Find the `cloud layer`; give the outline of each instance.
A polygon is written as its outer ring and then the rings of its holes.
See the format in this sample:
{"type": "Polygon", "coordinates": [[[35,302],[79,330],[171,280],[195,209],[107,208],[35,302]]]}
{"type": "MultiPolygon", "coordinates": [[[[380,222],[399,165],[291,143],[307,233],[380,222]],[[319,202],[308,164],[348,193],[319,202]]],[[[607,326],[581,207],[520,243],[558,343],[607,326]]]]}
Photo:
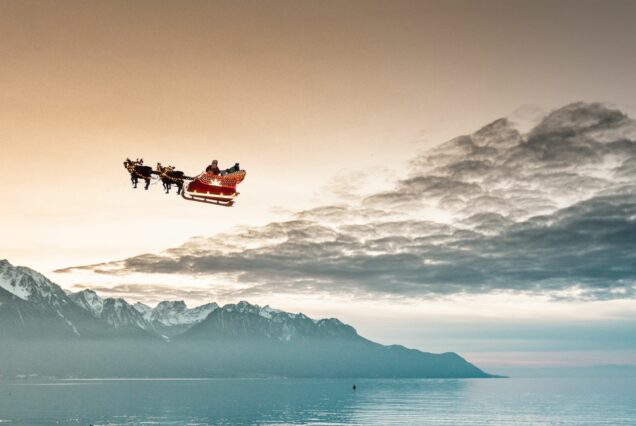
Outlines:
{"type": "Polygon", "coordinates": [[[598,300],[635,297],[636,270],[636,123],[619,111],[597,104],[574,103],[547,115],[533,128],[522,135],[508,119],[500,119],[472,134],[458,137],[413,159],[406,177],[398,181],[392,190],[376,193],[345,205],[329,205],[295,213],[294,219],[207,238],[198,237],[160,254],[148,254],[106,264],[78,267],[108,274],[144,273],[231,274],[242,284],[240,294],[323,292],[416,297],[506,291],[546,294],[552,297],[598,300]]]}

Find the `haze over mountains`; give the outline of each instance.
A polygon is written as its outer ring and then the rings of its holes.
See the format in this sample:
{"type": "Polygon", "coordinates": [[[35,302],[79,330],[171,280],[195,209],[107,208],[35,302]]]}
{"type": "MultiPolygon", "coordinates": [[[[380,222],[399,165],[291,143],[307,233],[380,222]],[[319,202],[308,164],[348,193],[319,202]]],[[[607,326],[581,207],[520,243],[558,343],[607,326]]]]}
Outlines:
{"type": "Polygon", "coordinates": [[[76,293],[72,293],[68,295],[71,300],[98,318],[103,320],[115,328],[135,327],[165,337],[170,337],[185,331],[193,325],[204,320],[208,314],[219,307],[216,303],[209,303],[189,310],[183,301],[163,301],[153,308],[139,302],[132,305],[122,298],[101,298],[93,290],[87,289],[76,293]]]}
{"type": "MultiPolygon", "coordinates": [[[[190,334],[206,335],[192,319],[206,313],[175,314],[188,309],[184,304],[167,304],[149,314],[150,307],[116,302],[122,297],[147,300],[188,298],[203,301],[233,298],[269,300],[270,295],[301,304],[309,300],[325,306],[337,301],[349,312],[368,308],[361,301],[390,301],[388,313],[394,329],[407,330],[413,338],[410,344],[427,347],[418,329],[433,309],[488,323],[490,334],[483,327],[475,338],[471,328],[448,323],[435,330],[442,340],[456,331],[453,347],[468,342],[461,350],[469,352],[476,337],[488,349],[526,351],[530,348],[607,351],[607,362],[629,362],[629,358],[616,352],[634,349],[630,333],[634,309],[636,256],[636,122],[619,110],[597,103],[574,103],[545,114],[523,130],[511,119],[501,118],[472,133],[458,137],[414,157],[391,189],[377,190],[343,204],[331,204],[296,212],[293,218],[260,226],[247,226],[225,234],[196,237],[181,245],[155,254],[143,254],[121,260],[61,269],[58,273],[80,273],[81,282],[92,282],[99,294],[114,297],[100,302],[89,293],[72,297],[90,311],[95,331],[103,321],[120,333],[141,334],[176,343],[190,334]],[[411,305],[411,317],[404,315],[402,300],[411,305]],[[504,336],[500,343],[491,344],[490,336],[504,336]],[[504,321],[515,316],[515,324],[504,321]]],[[[75,323],[72,316],[87,314],[67,307],[62,299],[58,323],[75,323]]],[[[205,338],[216,340],[227,330],[216,329],[205,338]]],[[[269,328],[258,319],[249,324],[263,332],[269,328]]],[[[224,325],[225,315],[210,311],[224,325]]],[[[533,353],[526,354],[525,361],[532,361],[533,353]]],[[[237,325],[234,332],[245,331],[237,325]]]]}
{"type": "Polygon", "coordinates": [[[360,337],[354,328],[334,318],[314,320],[300,313],[294,314],[242,302],[221,307],[214,302],[190,309],[181,301],[163,301],[153,308],[140,303],[132,304],[121,298],[102,298],[89,289],[69,294],[42,275],[28,268],[12,266],[7,260],[1,260],[0,268],[0,375],[27,374],[102,377],[190,377],[274,375],[280,376],[397,377],[489,377],[485,373],[454,353],[432,354],[397,346],[384,346],[360,337]]]}

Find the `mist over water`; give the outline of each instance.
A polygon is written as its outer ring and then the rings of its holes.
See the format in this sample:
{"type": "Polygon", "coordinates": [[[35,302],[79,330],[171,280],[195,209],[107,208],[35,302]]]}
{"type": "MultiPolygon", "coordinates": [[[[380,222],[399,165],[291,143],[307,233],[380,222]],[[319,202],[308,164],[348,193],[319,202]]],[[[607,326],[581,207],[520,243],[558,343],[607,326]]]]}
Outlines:
{"type": "Polygon", "coordinates": [[[122,425],[153,424],[164,425],[252,424],[295,424],[328,425],[353,424],[402,425],[406,424],[435,425],[488,424],[545,425],[631,425],[636,424],[636,384],[635,380],[616,378],[553,378],[513,379],[374,379],[354,380],[358,390],[352,390],[353,379],[170,379],[151,380],[125,379],[67,380],[63,381],[13,380],[0,382],[0,422],[21,425],[65,424],[122,425]]]}

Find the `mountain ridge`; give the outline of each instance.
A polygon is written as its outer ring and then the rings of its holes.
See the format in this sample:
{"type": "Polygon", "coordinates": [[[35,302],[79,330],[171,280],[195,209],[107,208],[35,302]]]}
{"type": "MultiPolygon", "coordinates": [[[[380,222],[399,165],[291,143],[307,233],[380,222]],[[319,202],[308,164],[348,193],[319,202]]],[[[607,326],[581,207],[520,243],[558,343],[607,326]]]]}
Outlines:
{"type": "Polygon", "coordinates": [[[183,301],[163,301],[153,308],[139,303],[131,304],[122,298],[103,298],[93,291],[88,289],[68,294],[44,276],[28,268],[13,266],[5,260],[0,262],[0,372],[90,377],[234,377],[253,376],[332,377],[491,377],[455,353],[432,354],[396,345],[385,346],[360,336],[353,327],[334,318],[313,319],[301,313],[291,313],[242,301],[221,306],[213,302],[189,309],[183,301]]]}

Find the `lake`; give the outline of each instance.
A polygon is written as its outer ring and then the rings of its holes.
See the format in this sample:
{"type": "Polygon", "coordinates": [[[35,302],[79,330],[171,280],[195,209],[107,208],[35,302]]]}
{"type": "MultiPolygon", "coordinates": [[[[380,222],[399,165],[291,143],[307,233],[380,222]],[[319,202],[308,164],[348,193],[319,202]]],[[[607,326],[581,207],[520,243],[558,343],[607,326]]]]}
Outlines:
{"type": "Polygon", "coordinates": [[[0,424],[35,425],[61,424],[100,425],[190,425],[225,424],[396,425],[636,425],[636,381],[632,378],[510,378],[506,379],[411,379],[354,380],[348,379],[239,379],[165,380],[0,380],[0,424]],[[358,390],[352,391],[353,382],[358,390]]]}

